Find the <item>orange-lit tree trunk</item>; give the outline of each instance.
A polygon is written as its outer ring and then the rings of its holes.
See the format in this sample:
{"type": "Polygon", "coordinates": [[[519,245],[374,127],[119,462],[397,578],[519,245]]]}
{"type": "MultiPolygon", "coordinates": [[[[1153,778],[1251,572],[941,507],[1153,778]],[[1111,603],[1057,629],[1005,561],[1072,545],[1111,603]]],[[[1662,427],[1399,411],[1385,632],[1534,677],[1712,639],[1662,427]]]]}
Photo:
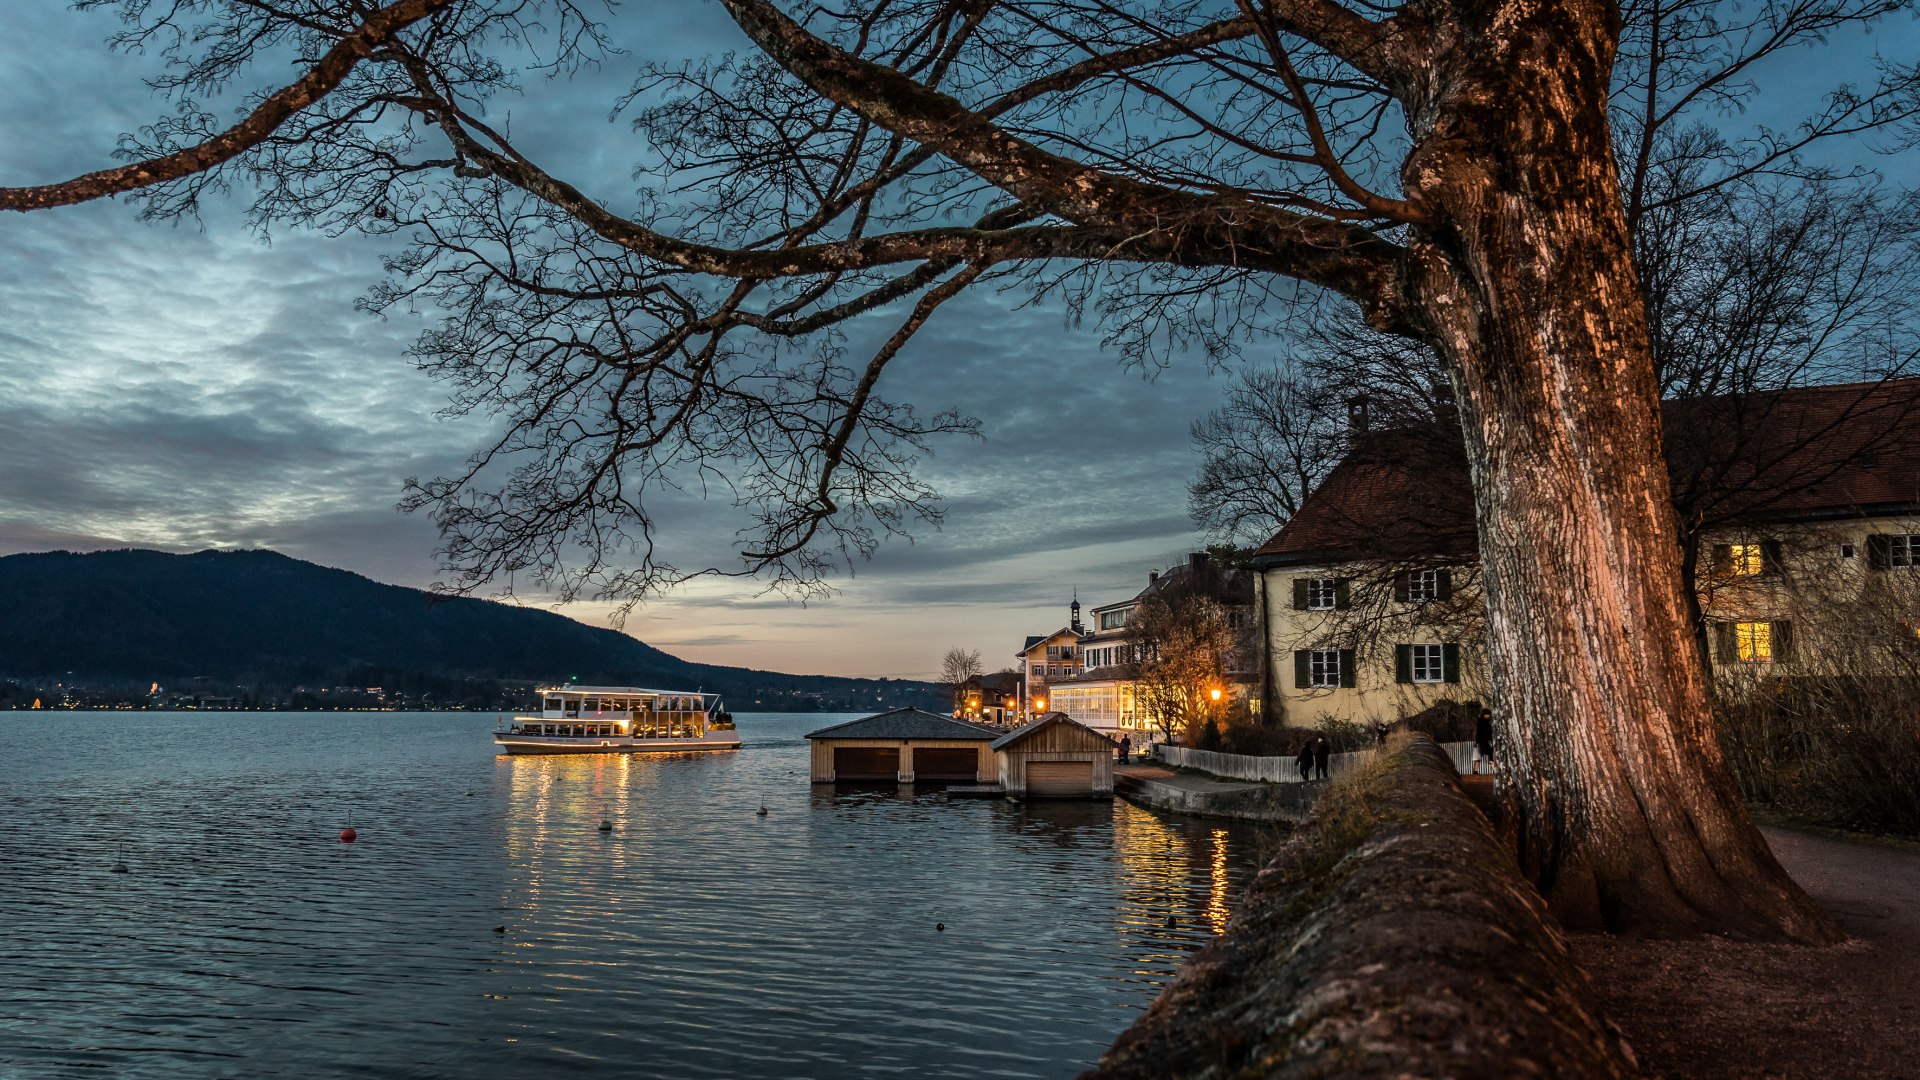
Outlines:
{"type": "Polygon", "coordinates": [[[1710,931],[1805,941],[1832,941],[1835,931],[1775,860],[1735,792],[1712,729],[1706,676],[1687,618],[1653,365],[1606,121],[1617,12],[1605,2],[1535,4],[1504,0],[1468,10],[1452,6],[1433,95],[1410,110],[1419,143],[1404,172],[1410,196],[1435,213],[1412,247],[1409,286],[1414,317],[1447,358],[1460,407],[1475,489],[1505,792],[1515,808],[1522,861],[1569,924],[1665,934],[1710,931]]]}

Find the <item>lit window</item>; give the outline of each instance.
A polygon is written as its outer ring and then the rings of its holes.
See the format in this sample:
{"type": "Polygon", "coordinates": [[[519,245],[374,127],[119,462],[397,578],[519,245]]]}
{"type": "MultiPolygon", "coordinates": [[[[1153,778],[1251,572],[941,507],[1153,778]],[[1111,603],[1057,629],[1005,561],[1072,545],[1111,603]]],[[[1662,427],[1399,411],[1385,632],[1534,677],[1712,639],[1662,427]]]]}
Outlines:
{"type": "Polygon", "coordinates": [[[1729,569],[1732,574],[1738,576],[1751,576],[1763,573],[1765,561],[1762,545],[1757,543],[1729,544],[1729,569]]]}
{"type": "Polygon", "coordinates": [[[1309,655],[1309,685],[1314,688],[1338,688],[1341,684],[1341,675],[1340,654],[1339,650],[1312,650],[1309,655]]]}
{"type": "Polygon", "coordinates": [[[1321,579],[1308,579],[1306,589],[1306,606],[1308,610],[1334,610],[1337,605],[1337,579],[1325,578],[1321,579]]]}
{"type": "Polygon", "coordinates": [[[1414,683],[1440,683],[1444,681],[1444,646],[1440,644],[1413,644],[1411,648],[1411,673],[1414,683]]]}
{"type": "Polygon", "coordinates": [[[1742,662],[1764,662],[1773,660],[1772,626],[1767,622],[1739,622],[1734,624],[1736,655],[1742,662]]]}
{"type": "Polygon", "coordinates": [[[1435,601],[1438,597],[1439,589],[1439,571],[1431,569],[1411,572],[1408,576],[1408,600],[1415,603],[1423,603],[1435,601]]]}

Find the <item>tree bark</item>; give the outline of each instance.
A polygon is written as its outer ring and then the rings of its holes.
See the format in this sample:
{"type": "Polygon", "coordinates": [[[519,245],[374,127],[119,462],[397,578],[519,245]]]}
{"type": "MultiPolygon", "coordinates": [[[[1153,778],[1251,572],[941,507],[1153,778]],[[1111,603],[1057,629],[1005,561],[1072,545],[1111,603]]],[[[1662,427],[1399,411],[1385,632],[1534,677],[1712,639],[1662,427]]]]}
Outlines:
{"type": "Polygon", "coordinates": [[[1408,110],[1417,142],[1403,174],[1409,195],[1437,214],[1417,229],[1410,253],[1412,307],[1450,366],[1475,486],[1504,795],[1515,808],[1520,860],[1568,925],[1659,935],[1717,932],[1758,939],[1831,942],[1838,933],[1777,863],[1737,795],[1713,732],[1705,673],[1686,614],[1653,360],[1606,121],[1618,10],[1599,0],[1539,5],[1517,0],[1452,3],[1434,24],[1436,71],[1408,110]]]}

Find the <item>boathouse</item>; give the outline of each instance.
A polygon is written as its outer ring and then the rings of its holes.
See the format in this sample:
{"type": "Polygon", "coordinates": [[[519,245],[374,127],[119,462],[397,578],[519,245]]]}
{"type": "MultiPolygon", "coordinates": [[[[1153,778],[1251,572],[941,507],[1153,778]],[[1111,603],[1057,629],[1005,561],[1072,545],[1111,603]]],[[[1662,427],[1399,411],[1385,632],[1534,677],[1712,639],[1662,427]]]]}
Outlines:
{"type": "Polygon", "coordinates": [[[811,746],[811,778],[814,783],[896,781],[901,783],[928,782],[991,783],[997,769],[992,744],[1000,732],[983,726],[913,708],[904,708],[835,725],[809,734],[811,746]]]}
{"type": "Polygon", "coordinates": [[[1070,718],[1064,713],[1056,712],[1002,736],[993,742],[998,780],[1009,799],[1056,798],[1112,798],[1114,789],[1113,768],[1117,744],[1096,730],[1070,718]]]}

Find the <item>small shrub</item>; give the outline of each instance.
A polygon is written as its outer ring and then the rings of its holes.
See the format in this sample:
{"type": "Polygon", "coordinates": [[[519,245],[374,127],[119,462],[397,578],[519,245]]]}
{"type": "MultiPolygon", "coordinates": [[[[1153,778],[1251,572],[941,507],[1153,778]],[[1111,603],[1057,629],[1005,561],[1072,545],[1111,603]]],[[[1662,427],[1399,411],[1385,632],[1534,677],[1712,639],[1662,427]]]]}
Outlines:
{"type": "Polygon", "coordinates": [[[1473,741],[1475,733],[1475,723],[1483,704],[1477,701],[1458,702],[1450,700],[1442,700],[1425,710],[1407,717],[1401,723],[1407,730],[1425,733],[1440,743],[1473,741]]]}
{"type": "Polygon", "coordinates": [[[1920,836],[1920,677],[1829,676],[1776,679],[1742,686],[1717,688],[1716,719],[1725,757],[1744,798],[1831,826],[1920,836]]]}

